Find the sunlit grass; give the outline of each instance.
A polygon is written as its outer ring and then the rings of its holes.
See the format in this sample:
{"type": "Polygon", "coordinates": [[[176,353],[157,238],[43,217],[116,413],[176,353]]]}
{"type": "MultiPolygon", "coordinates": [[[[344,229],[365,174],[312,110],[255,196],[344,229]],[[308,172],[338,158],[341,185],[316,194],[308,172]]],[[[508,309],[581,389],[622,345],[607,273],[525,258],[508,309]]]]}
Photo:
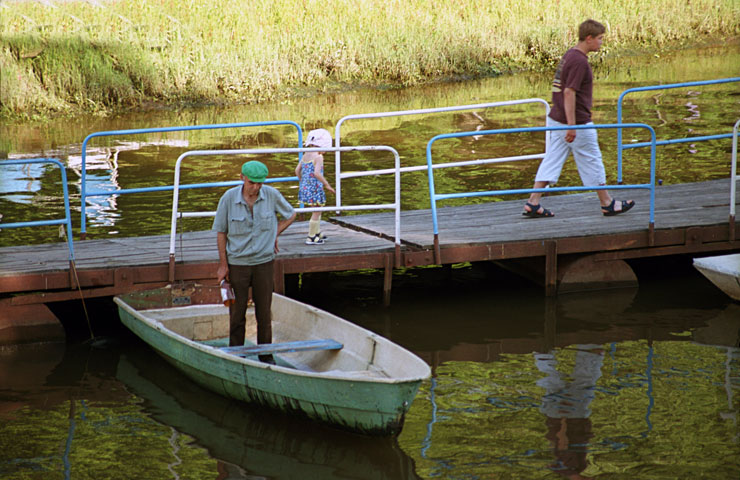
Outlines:
{"type": "Polygon", "coordinates": [[[294,0],[208,1],[204,0],[74,1],[49,0],[43,1],[0,1],[0,115],[7,116],[84,110],[104,114],[114,109],[153,102],[178,103],[215,103],[258,102],[293,93],[334,88],[344,85],[406,86],[439,79],[491,75],[521,69],[551,69],[566,47],[576,42],[576,27],[584,18],[593,17],[608,25],[608,35],[602,56],[632,48],[662,48],[714,37],[740,35],[740,4],[735,0],[563,0],[527,0],[484,2],[449,0],[294,0]]]}

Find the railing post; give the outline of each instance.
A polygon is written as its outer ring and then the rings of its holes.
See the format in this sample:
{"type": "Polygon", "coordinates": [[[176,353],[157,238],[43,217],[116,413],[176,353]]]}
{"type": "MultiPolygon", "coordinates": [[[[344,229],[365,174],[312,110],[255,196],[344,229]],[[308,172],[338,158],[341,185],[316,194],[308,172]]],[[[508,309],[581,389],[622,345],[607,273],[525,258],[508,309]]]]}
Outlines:
{"type": "Polygon", "coordinates": [[[732,147],[730,187],[730,197],[729,201],[730,205],[729,220],[729,237],[730,241],[735,241],[735,214],[736,194],[737,166],[738,132],[740,125],[740,119],[738,119],[734,125],[732,139],[732,147]]]}

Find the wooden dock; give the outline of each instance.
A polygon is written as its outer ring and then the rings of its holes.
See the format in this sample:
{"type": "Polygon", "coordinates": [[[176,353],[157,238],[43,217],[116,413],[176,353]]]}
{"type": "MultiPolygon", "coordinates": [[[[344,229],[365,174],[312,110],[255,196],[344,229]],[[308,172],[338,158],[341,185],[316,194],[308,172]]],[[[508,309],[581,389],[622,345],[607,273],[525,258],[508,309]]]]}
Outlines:
{"type": "MultiPolygon", "coordinates": [[[[649,231],[649,197],[646,190],[615,191],[619,198],[635,198],[637,206],[626,214],[613,217],[602,216],[595,192],[545,197],[542,203],[557,215],[552,218],[532,219],[522,216],[523,200],[510,200],[438,209],[440,259],[435,261],[431,211],[427,209],[401,212],[401,248],[394,246],[394,213],[383,213],[333,217],[324,222],[323,230],[329,237],[324,245],[304,245],[308,222],[296,222],[279,237],[280,250],[276,262],[276,291],[285,291],[285,274],[343,271],[369,268],[384,270],[384,301],[389,302],[393,268],[494,260],[543,284],[547,295],[587,288],[603,288],[634,284],[637,280],[624,259],[666,255],[740,251],[740,236],[729,213],[729,179],[661,186],[656,191],[654,232],[649,231]]],[[[217,260],[215,232],[188,232],[178,237],[174,273],[169,266],[169,235],[75,241],[75,268],[70,268],[66,243],[0,248],[0,344],[4,343],[3,325],[29,325],[46,315],[44,303],[112,295],[161,286],[173,280],[215,282],[217,260]]]]}

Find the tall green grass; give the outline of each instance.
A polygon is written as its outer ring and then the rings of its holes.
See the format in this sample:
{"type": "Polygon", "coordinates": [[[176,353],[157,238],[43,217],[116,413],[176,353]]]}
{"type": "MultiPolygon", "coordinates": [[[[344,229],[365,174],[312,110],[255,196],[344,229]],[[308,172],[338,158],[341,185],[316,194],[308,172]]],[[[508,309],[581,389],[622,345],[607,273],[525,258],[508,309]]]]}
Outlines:
{"type": "Polygon", "coordinates": [[[564,50],[576,41],[576,26],[586,18],[597,18],[609,27],[602,56],[639,48],[661,49],[711,38],[740,35],[740,3],[736,0],[506,0],[483,2],[468,0],[229,0],[46,1],[42,2],[5,0],[0,3],[0,117],[12,118],[84,111],[104,115],[118,109],[144,106],[150,102],[173,104],[258,102],[279,97],[358,85],[405,86],[443,79],[492,75],[522,69],[551,69],[564,50]]]}

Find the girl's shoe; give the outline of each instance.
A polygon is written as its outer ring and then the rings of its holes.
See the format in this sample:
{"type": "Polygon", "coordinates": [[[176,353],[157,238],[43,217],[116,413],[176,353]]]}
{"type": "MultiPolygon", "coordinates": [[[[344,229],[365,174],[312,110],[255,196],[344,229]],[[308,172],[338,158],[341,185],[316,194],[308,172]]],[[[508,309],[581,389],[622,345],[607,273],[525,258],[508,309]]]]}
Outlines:
{"type": "Polygon", "coordinates": [[[319,245],[324,243],[324,240],[321,238],[319,234],[317,234],[312,237],[308,236],[305,242],[306,245],[319,245]]]}

